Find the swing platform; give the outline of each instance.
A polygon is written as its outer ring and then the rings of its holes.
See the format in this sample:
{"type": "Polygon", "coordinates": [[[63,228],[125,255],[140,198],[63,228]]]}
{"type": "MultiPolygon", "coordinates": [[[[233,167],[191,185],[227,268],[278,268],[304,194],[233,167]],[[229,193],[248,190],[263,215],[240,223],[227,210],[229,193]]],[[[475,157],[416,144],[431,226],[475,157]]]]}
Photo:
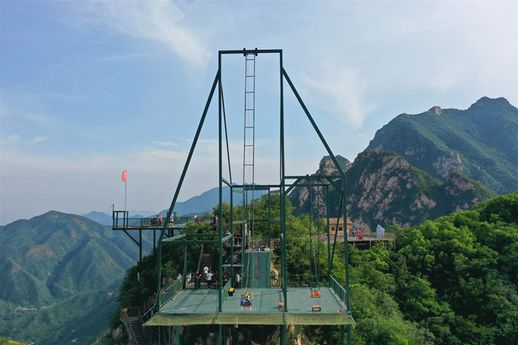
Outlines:
{"type": "Polygon", "coordinates": [[[282,303],[282,290],[278,288],[257,288],[249,289],[253,296],[253,309],[241,310],[241,295],[245,289],[235,289],[233,296],[224,296],[222,312],[218,312],[218,289],[200,289],[196,290],[184,289],[172,299],[163,305],[159,312],[154,314],[152,318],[146,322],[144,326],[180,326],[213,324],[232,325],[343,325],[354,324],[354,320],[346,311],[343,303],[333,289],[328,287],[321,287],[318,303],[320,309],[319,313],[314,313],[315,299],[311,297],[311,288],[306,287],[302,288],[288,288],[288,312],[284,311],[284,307],[279,309],[279,303],[282,303]]]}

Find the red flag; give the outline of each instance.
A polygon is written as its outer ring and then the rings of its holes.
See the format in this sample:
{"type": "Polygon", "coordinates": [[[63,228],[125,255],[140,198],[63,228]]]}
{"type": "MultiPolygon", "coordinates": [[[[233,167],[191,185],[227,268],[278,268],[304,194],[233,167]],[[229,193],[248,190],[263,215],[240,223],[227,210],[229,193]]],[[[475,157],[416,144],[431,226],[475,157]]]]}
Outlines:
{"type": "Polygon", "coordinates": [[[122,174],[121,178],[124,183],[126,183],[127,177],[127,172],[125,169],[122,173],[122,174]]]}

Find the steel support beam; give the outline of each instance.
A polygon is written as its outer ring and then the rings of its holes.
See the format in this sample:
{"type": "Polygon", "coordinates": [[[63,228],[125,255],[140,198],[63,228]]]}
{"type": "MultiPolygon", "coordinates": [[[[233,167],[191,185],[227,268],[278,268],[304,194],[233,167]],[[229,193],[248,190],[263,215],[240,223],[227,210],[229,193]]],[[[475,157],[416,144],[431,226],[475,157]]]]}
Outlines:
{"type": "MultiPolygon", "coordinates": [[[[219,192],[218,213],[218,223],[217,225],[219,241],[218,252],[218,311],[222,313],[222,282],[223,278],[222,265],[223,246],[222,237],[222,222],[223,218],[222,209],[223,197],[222,193],[223,191],[222,180],[223,176],[222,167],[222,121],[222,101],[221,64],[221,54],[218,54],[218,73],[219,77],[218,90],[218,151],[218,172],[219,176],[218,181],[219,192]]],[[[220,327],[219,338],[222,343],[221,325],[220,327]]]]}
{"type": "MultiPolygon", "coordinates": [[[[178,197],[183,184],[184,179],[192,158],[193,153],[198,141],[214,92],[219,80],[219,70],[215,77],[207,100],[191,147],[178,184],[169,209],[162,229],[159,238],[158,242],[157,265],[157,295],[160,295],[161,285],[161,243],[166,231],[178,197]]],[[[157,311],[159,311],[160,307],[159,303],[157,303],[157,311]]]]}
{"type": "Polygon", "coordinates": [[[283,56],[281,51],[279,55],[280,65],[280,143],[280,214],[281,236],[281,275],[282,277],[281,284],[283,288],[284,309],[286,312],[289,310],[287,294],[287,270],[286,232],[286,219],[285,196],[286,196],[285,189],[285,158],[284,127],[284,92],[283,87],[284,83],[283,74],[283,56]]]}
{"type": "Polygon", "coordinates": [[[257,49],[252,49],[232,50],[220,50],[219,53],[221,55],[226,55],[241,54],[245,55],[254,54],[258,55],[259,54],[278,54],[282,55],[282,49],[259,49],[255,48],[257,49]]]}

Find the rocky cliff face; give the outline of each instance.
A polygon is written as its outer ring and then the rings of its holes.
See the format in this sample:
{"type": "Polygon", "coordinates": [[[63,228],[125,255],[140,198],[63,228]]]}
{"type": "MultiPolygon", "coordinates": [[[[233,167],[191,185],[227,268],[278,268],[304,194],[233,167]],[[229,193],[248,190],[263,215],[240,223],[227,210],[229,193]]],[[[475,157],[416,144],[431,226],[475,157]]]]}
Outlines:
{"type": "MultiPolygon", "coordinates": [[[[299,188],[294,188],[289,197],[292,203],[295,207],[297,213],[304,213],[305,211],[309,211],[310,193],[309,188],[299,188]]],[[[334,176],[340,176],[339,172],[332,160],[329,156],[324,156],[319,163],[319,167],[315,173],[311,176],[319,175],[334,176]]],[[[324,189],[320,187],[312,187],[313,195],[313,202],[312,202],[314,210],[320,212],[321,215],[325,213],[325,207],[324,189]]],[[[352,165],[350,161],[342,156],[338,155],[336,158],[341,167],[344,171],[348,171],[352,165]]],[[[329,190],[334,202],[338,202],[338,195],[335,189],[331,187],[329,190]]],[[[309,181],[303,181],[303,183],[309,183],[309,181]]]]}
{"type": "MultiPolygon", "coordinates": [[[[397,154],[385,152],[367,151],[358,156],[353,164],[349,165],[346,174],[346,191],[348,216],[353,222],[353,227],[373,230],[377,224],[395,224],[408,226],[462,209],[469,208],[481,200],[489,197],[493,194],[479,184],[459,175],[452,175],[447,181],[442,184],[423,171],[414,167],[406,160],[397,154]]],[[[298,213],[308,212],[310,207],[310,193],[308,188],[295,188],[290,197],[298,213]]],[[[326,208],[324,195],[326,191],[321,187],[313,187],[312,192],[313,200],[312,204],[314,212],[325,216],[326,208]]],[[[338,212],[340,196],[338,191],[330,186],[329,191],[331,203],[329,210],[331,216],[336,216],[338,212]]],[[[328,157],[324,157],[320,163],[320,167],[327,166],[326,172],[332,175],[337,175],[328,157]]],[[[317,172],[323,172],[320,168],[317,172]]]]}

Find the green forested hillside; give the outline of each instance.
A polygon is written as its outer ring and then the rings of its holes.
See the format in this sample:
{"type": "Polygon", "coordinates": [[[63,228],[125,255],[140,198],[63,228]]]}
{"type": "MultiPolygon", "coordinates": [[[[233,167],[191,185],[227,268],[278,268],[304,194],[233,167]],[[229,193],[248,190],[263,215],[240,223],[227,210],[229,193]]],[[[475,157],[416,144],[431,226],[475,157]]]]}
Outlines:
{"type": "Polygon", "coordinates": [[[429,221],[410,229],[400,230],[396,248],[392,250],[381,245],[368,251],[353,251],[351,258],[353,269],[353,298],[357,321],[356,344],[516,344],[518,331],[518,192],[494,199],[478,206],[473,210],[460,212],[433,221],[429,221]],[[394,321],[393,315],[403,318],[401,322],[394,321]]]}
{"type": "Polygon", "coordinates": [[[22,220],[0,227],[0,334],[40,344],[61,344],[68,340],[76,339],[76,343],[82,344],[94,337],[107,326],[116,298],[119,283],[128,267],[135,262],[137,250],[129,240],[108,228],[83,217],[52,211],[28,220],[22,220]]]}
{"type": "Polygon", "coordinates": [[[88,344],[96,338],[100,332],[106,329],[116,307],[116,301],[120,279],[108,287],[101,289],[78,294],[53,304],[48,307],[31,312],[22,312],[13,310],[0,316],[0,329],[7,330],[6,334],[10,334],[18,339],[22,339],[39,344],[59,345],[67,343],[88,344]]]}
{"type": "Polygon", "coordinates": [[[417,115],[401,114],[376,132],[374,139],[369,144],[368,149],[398,152],[412,164],[439,179],[444,179],[452,173],[459,173],[484,184],[499,193],[508,193],[518,188],[518,125],[518,109],[512,105],[504,98],[493,98],[483,97],[466,110],[432,108],[428,111],[417,115]]]}
{"type": "Polygon", "coordinates": [[[102,226],[83,217],[52,211],[28,220],[22,220],[0,227],[0,263],[1,267],[0,292],[0,299],[20,306],[33,307],[40,307],[76,294],[102,288],[112,283],[116,277],[121,277],[134,259],[130,257],[130,253],[135,251],[130,242],[112,232],[109,228],[102,226]]]}

